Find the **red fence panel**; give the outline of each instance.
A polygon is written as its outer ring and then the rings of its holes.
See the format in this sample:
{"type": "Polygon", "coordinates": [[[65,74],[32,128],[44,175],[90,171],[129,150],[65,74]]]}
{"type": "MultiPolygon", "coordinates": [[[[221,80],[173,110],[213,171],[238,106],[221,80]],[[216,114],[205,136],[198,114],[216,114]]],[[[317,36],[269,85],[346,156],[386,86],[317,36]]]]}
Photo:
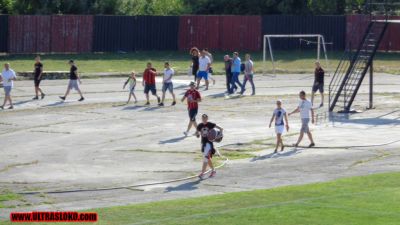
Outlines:
{"type": "Polygon", "coordinates": [[[52,16],[51,19],[51,52],[64,52],[65,50],[64,36],[66,35],[64,33],[65,29],[64,16],[52,16]]]}
{"type": "Polygon", "coordinates": [[[261,40],[261,36],[262,20],[261,16],[221,16],[220,19],[221,20],[220,24],[221,32],[220,36],[221,50],[230,51],[239,50],[256,51],[261,49],[262,45],[261,40]]]}
{"type": "MultiPolygon", "coordinates": [[[[369,22],[369,16],[365,15],[348,15],[346,19],[347,20],[346,33],[346,41],[347,43],[351,42],[351,46],[353,49],[357,48],[365,32],[369,22]]],[[[383,51],[400,51],[400,37],[399,39],[400,31],[400,24],[396,23],[389,24],[378,50],[383,51]]],[[[389,19],[400,20],[400,16],[394,16],[389,19]]],[[[384,19],[383,17],[380,19],[384,19]]]]}
{"type": "Polygon", "coordinates": [[[219,43],[220,29],[220,21],[219,16],[181,16],[179,23],[179,39],[178,46],[179,50],[187,50],[194,46],[200,48],[204,48],[206,47],[212,50],[216,49],[220,49],[219,43]]]}
{"type": "Polygon", "coordinates": [[[37,21],[36,21],[37,41],[36,48],[35,52],[50,52],[50,48],[51,20],[51,16],[36,16],[37,21]]]}
{"type": "Polygon", "coordinates": [[[32,53],[36,52],[37,34],[38,33],[37,29],[36,16],[32,16],[26,15],[28,16],[22,16],[21,20],[22,19],[24,28],[23,47],[23,52],[26,53],[32,53]]]}
{"type": "Polygon", "coordinates": [[[79,17],[77,16],[64,16],[64,25],[65,23],[64,38],[65,47],[64,51],[67,52],[77,52],[78,50],[78,41],[79,21],[79,17]]]}
{"type": "Polygon", "coordinates": [[[24,43],[23,45],[24,37],[24,28],[23,17],[17,16],[10,16],[9,19],[9,46],[8,48],[10,53],[22,53],[23,51],[24,43]]]}
{"type": "Polygon", "coordinates": [[[79,34],[78,43],[78,52],[91,52],[92,50],[93,36],[94,20],[94,16],[80,16],[79,31],[78,29],[79,34]]]}

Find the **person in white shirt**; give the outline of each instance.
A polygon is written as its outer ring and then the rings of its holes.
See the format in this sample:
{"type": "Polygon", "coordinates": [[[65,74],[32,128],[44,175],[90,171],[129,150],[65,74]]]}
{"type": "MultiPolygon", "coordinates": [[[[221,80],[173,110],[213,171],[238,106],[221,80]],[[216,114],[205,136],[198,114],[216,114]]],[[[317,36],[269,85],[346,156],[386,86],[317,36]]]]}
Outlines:
{"type": "Polygon", "coordinates": [[[159,102],[159,106],[164,106],[165,95],[167,90],[170,92],[173,98],[173,101],[171,105],[174,106],[176,103],[175,95],[173,91],[173,85],[172,78],[174,74],[174,71],[170,66],[169,62],[165,62],[164,67],[165,67],[164,72],[163,78],[162,95],[162,99],[160,103],[159,102]]]}
{"type": "Polygon", "coordinates": [[[297,142],[294,146],[297,147],[301,141],[304,135],[304,133],[307,133],[309,139],[311,143],[310,143],[309,147],[311,147],[315,146],[315,144],[311,133],[309,128],[310,116],[310,111],[311,113],[311,120],[313,124],[314,122],[314,111],[312,107],[312,103],[308,100],[306,99],[306,95],[305,91],[301,91],[299,94],[300,99],[299,106],[292,112],[288,114],[290,115],[295,113],[300,112],[301,120],[302,124],[300,132],[300,135],[297,142]]]}
{"type": "MultiPolygon", "coordinates": [[[[208,79],[212,81],[213,83],[214,86],[216,82],[212,75],[213,74],[213,70],[211,65],[208,72],[208,79]]],[[[213,57],[211,53],[209,52],[208,48],[204,48],[204,50],[206,54],[206,57],[207,55],[210,59],[211,63],[212,66],[213,61],[213,57]]]]}
{"type": "Polygon", "coordinates": [[[282,134],[284,131],[285,125],[286,123],[286,130],[289,131],[289,126],[287,114],[285,109],[283,108],[282,107],[282,102],[281,100],[277,100],[276,104],[277,106],[278,107],[274,110],[273,115],[270,121],[269,127],[271,128],[272,123],[274,120],[275,118],[275,131],[277,135],[277,142],[276,147],[274,153],[277,153],[277,151],[279,147],[280,144],[281,146],[281,151],[285,150],[284,149],[284,146],[282,138],[282,134]]]}
{"type": "Polygon", "coordinates": [[[208,90],[209,83],[208,78],[208,73],[211,66],[211,62],[210,58],[206,55],[206,51],[202,49],[201,54],[201,55],[199,59],[199,70],[197,76],[197,85],[196,89],[198,89],[200,84],[200,82],[204,77],[206,87],[205,90],[208,90]]]}
{"type": "Polygon", "coordinates": [[[0,109],[4,109],[4,108],[8,101],[10,105],[9,109],[13,109],[13,105],[11,97],[11,91],[13,87],[13,83],[16,79],[16,75],[14,71],[10,68],[10,64],[5,62],[4,67],[0,77],[0,82],[4,83],[3,84],[5,95],[5,97],[4,102],[2,106],[0,106],[0,109]]]}

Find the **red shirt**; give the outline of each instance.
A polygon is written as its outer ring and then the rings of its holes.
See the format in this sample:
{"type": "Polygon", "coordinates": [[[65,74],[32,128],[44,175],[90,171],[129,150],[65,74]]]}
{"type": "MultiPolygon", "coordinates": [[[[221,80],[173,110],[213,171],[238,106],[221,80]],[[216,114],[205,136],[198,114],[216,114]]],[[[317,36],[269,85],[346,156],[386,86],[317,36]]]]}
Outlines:
{"type": "Polygon", "coordinates": [[[144,73],[143,74],[143,79],[145,82],[145,84],[150,85],[156,84],[155,78],[156,74],[156,69],[152,68],[150,69],[145,69],[144,73]]]}
{"type": "Polygon", "coordinates": [[[201,100],[201,98],[200,93],[196,90],[192,90],[190,89],[186,91],[185,96],[187,99],[188,109],[197,109],[198,107],[198,103],[196,102],[192,102],[189,100],[201,100]]]}

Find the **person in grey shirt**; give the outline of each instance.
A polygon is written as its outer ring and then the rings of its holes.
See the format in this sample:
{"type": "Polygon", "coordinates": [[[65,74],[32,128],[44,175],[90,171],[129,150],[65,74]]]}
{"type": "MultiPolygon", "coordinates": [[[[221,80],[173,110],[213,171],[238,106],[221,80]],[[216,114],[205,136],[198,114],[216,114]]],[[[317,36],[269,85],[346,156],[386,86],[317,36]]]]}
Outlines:
{"type": "Polygon", "coordinates": [[[252,94],[250,95],[255,95],[255,87],[253,79],[254,73],[254,64],[251,58],[250,54],[246,54],[245,56],[245,60],[246,60],[244,64],[245,65],[244,70],[244,76],[243,85],[244,89],[245,89],[247,81],[249,81],[252,87],[252,94]]]}

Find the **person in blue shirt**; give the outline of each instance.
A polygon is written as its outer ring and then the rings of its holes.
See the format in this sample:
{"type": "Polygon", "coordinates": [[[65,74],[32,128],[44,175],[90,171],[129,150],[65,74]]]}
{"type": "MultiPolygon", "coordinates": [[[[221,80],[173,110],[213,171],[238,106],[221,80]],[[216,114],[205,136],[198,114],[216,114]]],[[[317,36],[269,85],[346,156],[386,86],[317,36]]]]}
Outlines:
{"type": "Polygon", "coordinates": [[[242,84],[239,80],[239,76],[241,71],[241,59],[239,58],[239,54],[238,52],[234,52],[233,54],[232,65],[232,69],[231,67],[232,74],[230,92],[228,93],[233,94],[234,92],[235,83],[236,84],[241,88],[241,90],[240,94],[243,94],[245,90],[242,84]]]}

